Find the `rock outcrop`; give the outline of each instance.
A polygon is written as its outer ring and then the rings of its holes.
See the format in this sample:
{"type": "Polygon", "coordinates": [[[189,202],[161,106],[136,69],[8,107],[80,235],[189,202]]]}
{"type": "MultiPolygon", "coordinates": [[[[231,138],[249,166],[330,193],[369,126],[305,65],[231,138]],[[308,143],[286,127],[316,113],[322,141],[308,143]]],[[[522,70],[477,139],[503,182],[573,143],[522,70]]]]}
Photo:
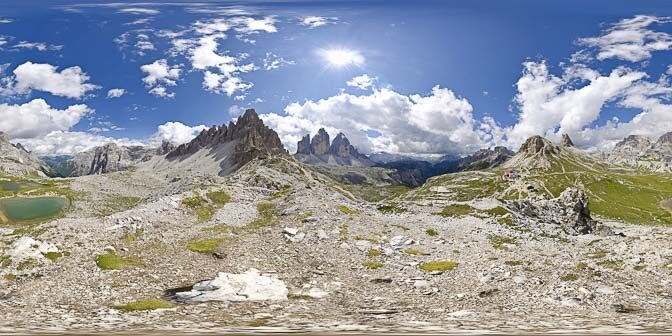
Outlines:
{"type": "Polygon", "coordinates": [[[251,269],[246,272],[241,274],[235,274],[220,272],[214,279],[200,282],[194,285],[189,291],[177,292],[173,295],[177,301],[188,302],[223,301],[229,302],[252,301],[267,301],[271,300],[280,301],[287,300],[288,290],[284,282],[274,277],[263,275],[256,269],[251,269]]]}
{"type": "Polygon", "coordinates": [[[509,204],[517,215],[516,217],[522,224],[531,229],[535,228],[548,233],[552,233],[556,229],[561,229],[565,234],[575,235],[593,233],[597,228],[597,222],[591,218],[588,206],[588,197],[584,191],[576,188],[568,188],[560,194],[558,198],[547,199],[542,196],[537,196],[527,199],[512,201],[509,204]]]}
{"type": "Polygon", "coordinates": [[[575,146],[568,134],[564,133],[563,133],[561,138],[560,145],[566,147],[575,147],[575,146]]]}
{"type": "MultiPolygon", "coordinates": [[[[200,152],[206,151],[204,155],[209,156],[219,163],[221,169],[218,174],[225,175],[234,171],[253,159],[264,158],[274,155],[279,155],[287,153],[275,131],[265,125],[254,109],[248,109],[235,123],[231,121],[228,125],[214,126],[201,132],[198,136],[188,143],[180,145],[166,155],[166,159],[172,162],[176,160],[184,161],[200,152]]],[[[199,164],[194,161],[194,165],[199,164]]]]}
{"type": "Polygon", "coordinates": [[[310,164],[367,167],[373,166],[375,163],[365,155],[360,153],[350,142],[344,134],[340,132],[331,142],[329,135],[324,128],[320,128],[316,135],[310,140],[309,135],[304,136],[297,144],[297,151],[294,156],[298,161],[310,164]]]}
{"type": "Polygon", "coordinates": [[[58,175],[65,177],[69,177],[101,174],[126,170],[130,167],[136,164],[147,160],[156,153],[156,149],[142,146],[119,146],[114,143],[109,143],[77,154],[72,158],[57,165],[55,169],[58,175]]]}
{"type": "Polygon", "coordinates": [[[28,151],[20,144],[15,145],[10,142],[8,134],[0,131],[0,174],[3,174],[16,176],[35,175],[43,177],[51,174],[50,169],[46,163],[36,156],[28,151]]]}

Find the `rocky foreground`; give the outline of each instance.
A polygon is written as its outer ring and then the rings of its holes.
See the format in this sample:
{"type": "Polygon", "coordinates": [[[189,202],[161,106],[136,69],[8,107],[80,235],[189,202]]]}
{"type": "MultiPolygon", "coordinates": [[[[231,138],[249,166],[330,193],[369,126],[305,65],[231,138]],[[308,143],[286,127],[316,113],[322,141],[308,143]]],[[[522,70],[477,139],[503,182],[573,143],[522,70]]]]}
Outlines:
{"type": "Polygon", "coordinates": [[[81,332],[106,331],[313,331],[550,332],[672,332],[672,228],[629,225],[590,218],[580,192],[570,190],[555,200],[537,199],[508,204],[490,198],[456,203],[399,199],[377,203],[359,201],[328,178],[286,157],[252,161],[228,177],[170,176],[143,170],[79,177],[69,183],[76,202],[66,217],[24,230],[2,229],[0,284],[0,332],[58,331],[81,332]]]}

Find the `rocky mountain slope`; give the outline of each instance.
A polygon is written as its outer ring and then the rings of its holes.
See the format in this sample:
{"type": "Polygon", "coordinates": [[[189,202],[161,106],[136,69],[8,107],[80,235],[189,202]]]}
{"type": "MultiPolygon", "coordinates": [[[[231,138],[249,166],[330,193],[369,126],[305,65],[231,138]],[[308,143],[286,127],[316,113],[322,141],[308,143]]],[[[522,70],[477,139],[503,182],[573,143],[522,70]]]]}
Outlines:
{"type": "Polygon", "coordinates": [[[163,157],[157,157],[138,166],[141,169],[160,172],[174,175],[191,174],[214,175],[227,175],[237,170],[244,165],[254,159],[287,154],[276,132],[265,125],[254,109],[248,109],[235,123],[231,121],[228,125],[214,126],[201,132],[198,136],[188,143],[181,145],[169,152],[163,157]]]}
{"type": "Polygon", "coordinates": [[[14,144],[10,143],[9,137],[5,132],[0,132],[0,174],[11,175],[16,176],[33,175],[42,177],[46,177],[51,171],[47,164],[35,155],[26,150],[21,144],[14,144]]]}
{"type": "Polygon", "coordinates": [[[614,164],[622,165],[645,169],[653,171],[668,172],[672,171],[672,132],[668,132],[660,137],[654,142],[647,137],[639,135],[631,135],[618,142],[610,152],[604,153],[597,155],[604,160],[614,164]]]}
{"type": "Polygon", "coordinates": [[[110,143],[77,154],[70,159],[59,163],[53,168],[57,175],[64,177],[69,177],[100,174],[126,170],[140,162],[147,161],[154,155],[158,154],[159,149],[141,146],[120,146],[114,143],[110,143]]]}
{"type": "Polygon", "coordinates": [[[311,140],[309,135],[304,136],[297,144],[297,151],[294,157],[300,162],[311,164],[351,166],[360,167],[369,167],[376,164],[365,155],[360,153],[354,146],[352,146],[346,136],[340,132],[331,142],[328,134],[322,127],[311,140]]]}

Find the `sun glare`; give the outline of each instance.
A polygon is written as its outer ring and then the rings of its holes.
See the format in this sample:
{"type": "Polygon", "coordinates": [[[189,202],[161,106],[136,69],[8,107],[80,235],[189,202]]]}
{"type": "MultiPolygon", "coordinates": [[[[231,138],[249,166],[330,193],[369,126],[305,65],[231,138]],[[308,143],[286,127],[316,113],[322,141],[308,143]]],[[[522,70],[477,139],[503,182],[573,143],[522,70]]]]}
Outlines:
{"type": "Polygon", "coordinates": [[[356,66],[360,66],[364,64],[365,59],[363,55],[358,51],[349,49],[339,48],[337,49],[323,49],[319,51],[320,55],[327,64],[331,67],[340,68],[352,65],[356,66]]]}

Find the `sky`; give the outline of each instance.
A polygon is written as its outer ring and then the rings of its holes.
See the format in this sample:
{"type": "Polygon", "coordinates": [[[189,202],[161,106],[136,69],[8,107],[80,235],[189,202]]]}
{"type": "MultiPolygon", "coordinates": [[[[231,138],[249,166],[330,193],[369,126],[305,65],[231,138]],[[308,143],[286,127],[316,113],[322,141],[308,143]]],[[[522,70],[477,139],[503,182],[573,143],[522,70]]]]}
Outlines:
{"type": "Polygon", "coordinates": [[[556,141],[567,132],[578,146],[590,151],[607,150],[627,135],[638,134],[655,138],[672,129],[672,4],[668,1],[451,1],[193,1],[147,2],[45,1],[0,1],[0,130],[38,155],[74,154],[112,141],[124,145],[157,145],[166,140],[177,144],[187,142],[205,128],[234,120],[248,108],[255,108],[267,125],[275,129],[288,150],[293,153],[300,138],[323,127],[332,135],[343,132],[362,153],[385,152],[424,156],[452,154],[463,155],[482,148],[503,145],[515,150],[531,135],[542,135],[556,141]]]}

